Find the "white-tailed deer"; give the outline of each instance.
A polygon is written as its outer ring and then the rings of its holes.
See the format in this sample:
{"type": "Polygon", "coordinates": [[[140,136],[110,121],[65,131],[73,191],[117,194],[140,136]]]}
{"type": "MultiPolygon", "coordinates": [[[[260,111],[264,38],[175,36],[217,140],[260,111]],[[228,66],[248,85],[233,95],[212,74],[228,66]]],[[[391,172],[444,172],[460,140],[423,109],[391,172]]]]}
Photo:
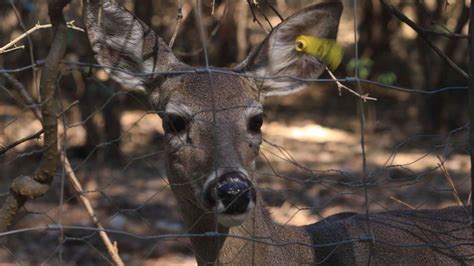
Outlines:
{"type": "Polygon", "coordinates": [[[460,264],[469,262],[474,254],[470,223],[470,211],[466,208],[455,207],[439,210],[400,211],[377,213],[369,215],[342,213],[304,227],[282,226],[273,222],[255,186],[254,165],[262,140],[262,102],[265,96],[290,94],[305,87],[305,82],[287,77],[304,78],[316,78],[325,70],[325,63],[312,56],[295,50],[295,39],[302,34],[327,39],[336,39],[342,8],[341,1],[329,1],[308,7],[291,16],[274,29],[264,41],[236,68],[196,72],[176,58],[169,47],[150,28],[112,0],[84,0],[84,21],[93,50],[99,63],[105,67],[113,79],[129,90],[137,90],[149,94],[152,104],[162,119],[167,144],[166,153],[168,178],[190,233],[195,235],[191,240],[199,264],[214,263],[286,265],[316,263],[339,264],[433,264],[460,264]],[[156,72],[180,71],[181,74],[161,75],[156,72]],[[254,76],[281,76],[274,79],[259,79],[254,76]]]}

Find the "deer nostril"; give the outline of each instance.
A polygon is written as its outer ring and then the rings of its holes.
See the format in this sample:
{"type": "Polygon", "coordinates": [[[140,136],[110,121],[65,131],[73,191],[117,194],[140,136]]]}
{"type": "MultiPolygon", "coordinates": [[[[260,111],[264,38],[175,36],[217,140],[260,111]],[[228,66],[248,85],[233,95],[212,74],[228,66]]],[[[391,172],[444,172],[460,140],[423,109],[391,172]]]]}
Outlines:
{"type": "Polygon", "coordinates": [[[229,214],[238,214],[246,212],[250,203],[254,196],[253,195],[255,194],[251,185],[249,181],[245,179],[234,177],[229,177],[231,178],[226,178],[217,184],[216,193],[217,199],[221,201],[225,208],[224,213],[229,214]]]}
{"type": "Polygon", "coordinates": [[[242,214],[248,211],[248,209],[254,206],[250,203],[256,201],[256,193],[251,182],[249,180],[245,174],[235,171],[237,172],[230,172],[222,175],[209,184],[205,189],[203,195],[204,203],[209,209],[213,209],[219,213],[232,214],[242,214]]]}
{"type": "Polygon", "coordinates": [[[234,180],[229,180],[229,181],[219,184],[218,188],[217,189],[217,196],[221,199],[232,199],[241,194],[248,192],[249,186],[245,183],[239,180],[233,181],[234,180]]]}

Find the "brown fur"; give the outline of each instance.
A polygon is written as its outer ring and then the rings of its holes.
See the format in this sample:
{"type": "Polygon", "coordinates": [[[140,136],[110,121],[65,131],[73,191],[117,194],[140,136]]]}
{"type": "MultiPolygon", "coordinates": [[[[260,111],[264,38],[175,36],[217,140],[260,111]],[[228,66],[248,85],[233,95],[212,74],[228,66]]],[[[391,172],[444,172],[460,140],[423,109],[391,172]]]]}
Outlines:
{"type": "Polygon", "coordinates": [[[313,239],[317,261],[329,264],[339,264],[356,263],[361,265],[370,264],[434,265],[432,264],[446,265],[471,264],[474,258],[474,245],[470,223],[470,209],[461,207],[452,207],[439,210],[412,210],[383,212],[370,214],[367,220],[366,214],[352,214],[326,218],[320,222],[306,227],[313,239]],[[331,245],[323,247],[326,243],[331,245]]]}

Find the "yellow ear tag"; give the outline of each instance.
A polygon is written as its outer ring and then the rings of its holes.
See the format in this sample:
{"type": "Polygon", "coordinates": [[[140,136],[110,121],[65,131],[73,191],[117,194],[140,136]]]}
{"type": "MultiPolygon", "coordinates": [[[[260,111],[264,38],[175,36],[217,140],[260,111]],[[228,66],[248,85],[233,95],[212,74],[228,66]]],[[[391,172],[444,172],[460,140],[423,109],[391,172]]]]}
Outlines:
{"type": "Polygon", "coordinates": [[[343,49],[335,40],[320,38],[315,37],[306,35],[301,35],[296,38],[295,44],[295,49],[300,52],[303,52],[316,57],[320,59],[327,64],[330,69],[334,70],[338,67],[342,60],[343,56],[343,49]]]}

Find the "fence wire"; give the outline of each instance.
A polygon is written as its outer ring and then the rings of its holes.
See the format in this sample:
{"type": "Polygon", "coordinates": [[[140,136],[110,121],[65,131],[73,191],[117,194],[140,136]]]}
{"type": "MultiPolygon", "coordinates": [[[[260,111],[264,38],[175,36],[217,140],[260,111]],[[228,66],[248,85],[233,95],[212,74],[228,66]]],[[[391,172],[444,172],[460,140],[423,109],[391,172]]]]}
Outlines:
{"type": "MultiPolygon", "coordinates": [[[[192,114],[193,121],[206,124],[213,134],[229,134],[217,121],[218,114],[230,110],[241,112],[250,106],[221,106],[215,95],[224,89],[215,85],[215,77],[223,75],[258,80],[261,84],[266,80],[293,80],[309,84],[308,92],[287,99],[293,106],[308,98],[312,100],[328,93],[329,102],[348,109],[337,112],[337,107],[317,103],[319,111],[286,110],[287,105],[279,106],[284,97],[271,99],[265,107],[270,114],[263,128],[263,141],[255,169],[246,169],[251,176],[256,176],[256,188],[276,222],[283,225],[305,225],[320,221],[321,228],[334,222],[326,217],[342,212],[353,211],[365,214],[359,233],[341,236],[339,241],[317,243],[280,239],[274,235],[257,236],[252,233],[254,228],[241,228],[246,234],[222,233],[216,222],[214,232],[190,233],[211,215],[218,215],[211,211],[205,212],[191,225],[185,225],[166,174],[165,147],[166,140],[159,115],[164,115],[139,94],[117,90],[119,86],[100,77],[102,70],[125,71],[111,67],[105,67],[86,60],[65,58],[61,63],[61,72],[56,82],[58,99],[59,147],[63,155],[49,192],[43,197],[28,201],[21,209],[8,231],[0,232],[0,262],[23,264],[117,264],[105,244],[103,232],[110,238],[110,244],[125,264],[183,263],[193,264],[196,253],[189,239],[203,237],[245,240],[242,252],[250,245],[261,244],[272,247],[335,248],[371,242],[402,249],[428,247],[450,256],[462,263],[472,263],[474,253],[472,236],[455,234],[471,227],[471,220],[448,216],[432,217],[422,211],[414,214],[406,210],[437,209],[449,206],[469,206],[471,198],[469,169],[468,124],[449,129],[444,133],[425,132],[411,121],[393,119],[390,113],[381,111],[387,118],[375,117],[387,102],[384,98],[395,92],[398,97],[430,97],[434,95],[455,94],[467,95],[467,86],[456,84],[439,88],[420,89],[388,84],[362,77],[358,36],[360,1],[344,1],[353,11],[354,74],[339,78],[304,79],[294,76],[256,75],[228,69],[212,67],[208,52],[207,31],[201,1],[197,0],[193,5],[202,48],[203,66],[177,71],[159,71],[148,73],[126,73],[131,76],[173,77],[191,74],[206,75],[211,80],[209,106],[192,114]],[[377,237],[378,228],[421,230],[425,234],[414,243],[377,237]],[[451,224],[446,229],[420,228],[413,221],[428,219],[451,224]],[[336,82],[348,87],[357,94],[342,90],[342,96],[333,96],[340,87],[336,82]],[[202,120],[200,114],[210,112],[212,120],[202,120]],[[117,105],[130,106],[120,112],[113,112],[117,105]],[[333,127],[321,126],[316,115],[333,127]],[[82,107],[87,97],[98,100],[82,107]],[[467,247],[459,255],[455,249],[459,247],[467,247]],[[363,99],[367,93],[377,101],[363,99]],[[453,236],[452,242],[446,242],[445,235],[453,236]],[[379,216],[380,211],[388,211],[389,215],[379,216]]],[[[34,78],[41,73],[45,60],[35,60],[32,50],[35,44],[30,40],[30,64],[0,69],[1,121],[2,133],[0,137],[1,201],[7,199],[12,178],[33,172],[46,148],[41,139],[41,124],[32,113],[41,109],[46,99],[38,99],[37,86],[32,84],[34,99],[29,102],[20,97],[16,87],[27,87],[26,82],[12,85],[16,75],[30,73],[34,78]]],[[[276,24],[261,11],[266,1],[248,1],[248,9],[262,28],[276,24]]],[[[192,186],[203,183],[208,177],[208,173],[179,185],[192,186]]],[[[177,138],[181,145],[189,145],[202,152],[209,152],[205,145],[190,144],[177,138]]],[[[252,144],[246,137],[236,134],[232,137],[240,143],[252,144]]],[[[318,258],[317,263],[329,262],[329,257],[318,258]]],[[[252,262],[258,261],[257,252],[252,252],[252,262]]],[[[277,18],[282,15],[270,4],[277,18]]],[[[387,108],[403,108],[395,104],[387,108]]],[[[212,13],[216,3],[212,0],[212,13]]],[[[22,50],[14,53],[28,53],[22,50]]]]}

